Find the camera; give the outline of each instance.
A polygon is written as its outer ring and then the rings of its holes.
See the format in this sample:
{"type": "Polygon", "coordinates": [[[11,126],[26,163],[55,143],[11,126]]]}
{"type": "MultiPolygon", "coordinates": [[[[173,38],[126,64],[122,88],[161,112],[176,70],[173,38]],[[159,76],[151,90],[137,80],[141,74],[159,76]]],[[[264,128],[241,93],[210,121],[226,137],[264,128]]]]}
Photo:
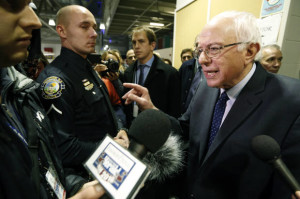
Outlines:
{"type": "Polygon", "coordinates": [[[119,70],[119,63],[116,61],[112,59],[108,59],[108,61],[102,61],[101,59],[101,55],[99,54],[90,54],[88,55],[88,59],[92,64],[93,65],[98,64],[102,64],[106,66],[107,66],[107,70],[101,72],[100,74],[103,78],[103,76],[107,76],[107,72],[118,72],[119,70]]]}
{"type": "Polygon", "coordinates": [[[106,70],[101,73],[105,73],[106,75],[106,72],[118,72],[119,70],[119,63],[116,61],[112,59],[108,59],[108,61],[102,61],[102,65],[103,64],[107,66],[107,70],[106,70]]]}

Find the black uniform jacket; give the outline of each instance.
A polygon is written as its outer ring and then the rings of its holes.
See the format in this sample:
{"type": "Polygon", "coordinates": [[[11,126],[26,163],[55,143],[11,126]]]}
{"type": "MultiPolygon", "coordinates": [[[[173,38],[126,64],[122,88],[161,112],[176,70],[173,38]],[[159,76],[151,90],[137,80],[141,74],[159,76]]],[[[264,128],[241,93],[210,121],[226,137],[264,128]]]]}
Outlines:
{"type": "Polygon", "coordinates": [[[62,48],[61,53],[54,61],[43,70],[37,80],[41,84],[39,90],[41,99],[51,121],[54,130],[58,135],[56,140],[62,155],[64,166],[73,168],[77,166],[81,167],[82,164],[95,149],[98,142],[107,134],[115,136],[118,128],[112,108],[107,95],[107,91],[105,85],[100,79],[87,60],[67,48],[62,48]]]}

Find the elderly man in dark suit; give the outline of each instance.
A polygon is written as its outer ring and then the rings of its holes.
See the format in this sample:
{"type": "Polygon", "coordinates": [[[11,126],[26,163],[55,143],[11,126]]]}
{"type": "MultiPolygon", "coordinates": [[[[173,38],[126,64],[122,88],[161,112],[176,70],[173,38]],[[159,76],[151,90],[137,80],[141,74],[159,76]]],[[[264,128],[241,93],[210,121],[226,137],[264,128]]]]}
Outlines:
{"type": "MultiPolygon", "coordinates": [[[[153,54],[156,44],[156,36],[153,30],[146,27],[138,27],[133,30],[132,37],[132,43],[134,52],[137,59],[134,64],[127,69],[124,74],[124,82],[137,83],[144,86],[148,89],[151,96],[153,102],[158,108],[166,113],[175,117],[179,117],[180,97],[180,83],[179,74],[177,70],[173,67],[164,63],[160,58],[153,54]]],[[[126,111],[127,113],[127,117],[130,121],[137,116],[138,112],[138,108],[136,104],[132,105],[134,106],[127,107],[126,111]]]]}
{"type": "MultiPolygon", "coordinates": [[[[252,138],[258,135],[268,135],[274,138],[280,145],[282,158],[296,178],[300,181],[300,162],[299,158],[300,152],[300,98],[298,92],[300,88],[299,80],[266,72],[258,62],[253,61],[260,48],[260,34],[255,18],[252,14],[244,12],[229,11],[220,14],[212,19],[201,31],[198,46],[198,56],[207,84],[200,84],[196,93],[186,113],[180,118],[180,122],[188,122],[190,128],[189,132],[188,191],[187,198],[247,199],[279,199],[291,197],[291,191],[274,171],[271,166],[258,159],[251,151],[251,144],[252,138]]],[[[146,89],[137,85],[124,85],[133,89],[124,96],[127,104],[135,99],[142,109],[154,108],[146,89]]],[[[172,119],[174,125],[177,121],[172,119]]]]}

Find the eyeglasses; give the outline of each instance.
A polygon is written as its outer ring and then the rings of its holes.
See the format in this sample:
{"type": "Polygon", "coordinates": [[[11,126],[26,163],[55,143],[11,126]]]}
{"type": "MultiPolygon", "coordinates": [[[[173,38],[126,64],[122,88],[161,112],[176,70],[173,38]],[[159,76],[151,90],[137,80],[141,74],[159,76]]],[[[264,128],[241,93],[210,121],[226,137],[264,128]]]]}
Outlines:
{"type": "Polygon", "coordinates": [[[241,44],[244,43],[249,43],[247,42],[238,42],[236,43],[229,44],[227,45],[223,45],[223,46],[218,44],[214,44],[210,45],[207,49],[203,50],[204,49],[197,49],[194,51],[194,55],[196,58],[200,58],[198,57],[200,56],[202,52],[206,52],[204,53],[208,56],[206,57],[212,58],[217,57],[221,52],[221,50],[227,47],[228,47],[241,44]]]}

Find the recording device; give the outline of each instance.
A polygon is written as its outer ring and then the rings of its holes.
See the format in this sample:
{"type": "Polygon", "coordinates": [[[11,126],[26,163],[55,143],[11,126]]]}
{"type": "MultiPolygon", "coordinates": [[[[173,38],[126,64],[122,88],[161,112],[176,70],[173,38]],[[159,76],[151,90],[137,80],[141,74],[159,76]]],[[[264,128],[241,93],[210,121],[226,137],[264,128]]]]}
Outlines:
{"type": "Polygon", "coordinates": [[[148,166],[139,160],[147,156],[148,153],[154,153],[160,150],[161,147],[165,144],[169,137],[171,130],[171,126],[169,118],[163,113],[157,110],[148,109],[144,111],[134,120],[128,133],[131,140],[130,145],[128,150],[122,147],[111,138],[107,136],[87,161],[84,165],[87,169],[100,183],[105,189],[110,197],[115,198],[134,198],[137,193],[150,174],[150,170],[146,167],[148,166]]]}
{"type": "Polygon", "coordinates": [[[277,171],[293,192],[300,190],[300,188],[299,184],[295,178],[281,159],[280,151],[280,147],[278,143],[271,137],[266,135],[261,135],[254,137],[252,140],[251,146],[252,150],[257,157],[262,160],[272,165],[275,170],[277,171]]]}
{"type": "Polygon", "coordinates": [[[108,59],[108,61],[104,61],[101,59],[101,55],[100,54],[92,53],[87,56],[87,58],[91,63],[93,65],[99,64],[103,64],[103,65],[107,66],[107,70],[103,71],[102,71],[100,75],[103,77],[103,76],[107,76],[107,72],[118,72],[119,70],[119,63],[116,61],[112,59],[108,59]]]}

